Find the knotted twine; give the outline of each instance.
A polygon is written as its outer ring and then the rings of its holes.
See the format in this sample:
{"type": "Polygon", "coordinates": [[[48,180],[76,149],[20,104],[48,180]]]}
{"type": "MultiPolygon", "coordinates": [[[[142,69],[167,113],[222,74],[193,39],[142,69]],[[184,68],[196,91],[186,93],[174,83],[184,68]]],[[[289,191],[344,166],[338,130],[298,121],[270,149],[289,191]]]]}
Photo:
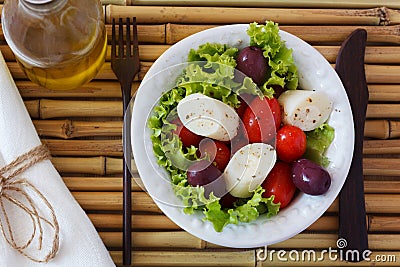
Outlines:
{"type": "Polygon", "coordinates": [[[22,173],[39,162],[51,158],[49,150],[43,145],[39,145],[28,152],[18,157],[9,164],[0,169],[0,229],[5,240],[11,247],[27,258],[35,262],[47,262],[56,256],[59,246],[59,225],[53,207],[41,192],[25,178],[17,177],[22,173]],[[13,228],[13,222],[11,222],[5,206],[5,201],[11,203],[13,208],[19,208],[27,214],[32,223],[32,230],[31,235],[26,241],[19,245],[16,241],[15,232],[13,228]],[[53,229],[54,233],[52,239],[52,246],[48,253],[41,257],[34,256],[26,251],[32,244],[36,236],[38,241],[38,251],[42,250],[44,233],[43,224],[47,224],[53,229]],[[39,202],[34,200],[28,192],[34,193],[50,212],[49,220],[40,214],[41,206],[38,207],[39,202]],[[17,198],[18,194],[22,199],[22,201],[17,198]]]}

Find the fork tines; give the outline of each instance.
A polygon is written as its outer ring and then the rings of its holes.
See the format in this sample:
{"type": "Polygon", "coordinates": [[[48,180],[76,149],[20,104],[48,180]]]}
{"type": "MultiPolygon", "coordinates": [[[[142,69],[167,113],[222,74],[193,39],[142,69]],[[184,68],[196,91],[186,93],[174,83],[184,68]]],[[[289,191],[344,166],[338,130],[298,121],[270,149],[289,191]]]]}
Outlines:
{"type": "Polygon", "coordinates": [[[136,17],[133,17],[132,21],[133,29],[133,40],[131,40],[131,22],[130,18],[126,18],[126,36],[124,39],[123,28],[124,24],[122,18],[119,18],[118,27],[118,37],[116,37],[115,20],[113,17],[112,24],[112,37],[111,43],[112,47],[111,56],[112,58],[137,57],[138,55],[138,43],[137,32],[136,17]],[[118,45],[115,43],[118,38],[118,45]],[[133,45],[133,53],[131,53],[132,49],[133,45]],[[118,54],[117,51],[117,45],[118,47],[118,54]],[[126,42],[123,41],[126,40],[126,42]]]}

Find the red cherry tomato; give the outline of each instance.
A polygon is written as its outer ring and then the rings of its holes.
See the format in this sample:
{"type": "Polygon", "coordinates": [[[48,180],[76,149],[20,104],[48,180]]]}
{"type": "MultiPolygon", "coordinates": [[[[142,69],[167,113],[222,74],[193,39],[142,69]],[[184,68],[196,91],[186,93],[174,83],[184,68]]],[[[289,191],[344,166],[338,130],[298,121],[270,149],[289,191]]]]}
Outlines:
{"type": "Polygon", "coordinates": [[[223,142],[206,138],[201,141],[199,145],[199,149],[201,154],[201,157],[208,155],[210,160],[212,160],[216,167],[222,172],[223,172],[228,163],[230,159],[230,150],[223,142]]]}
{"type": "Polygon", "coordinates": [[[291,167],[288,163],[282,162],[277,162],[270,172],[267,177],[262,184],[262,188],[266,191],[263,193],[263,197],[270,198],[274,194],[274,203],[280,203],[280,207],[281,209],[285,207],[289,204],[293,197],[296,190],[296,186],[294,184],[292,180],[292,176],[291,167]]]}
{"type": "Polygon", "coordinates": [[[184,147],[189,147],[192,145],[197,147],[202,139],[204,138],[192,132],[186,128],[180,120],[181,119],[177,118],[175,119],[171,122],[177,126],[177,128],[172,132],[178,135],[182,142],[184,147]]]}
{"type": "Polygon", "coordinates": [[[306,150],[306,146],[307,142],[305,133],[299,128],[295,126],[290,125],[286,125],[278,130],[276,138],[276,148],[277,154],[279,159],[286,162],[291,162],[300,158],[304,154],[306,150]]]}
{"type": "Polygon", "coordinates": [[[248,144],[249,144],[249,139],[246,131],[244,126],[242,122],[240,122],[238,132],[236,136],[230,141],[231,151],[232,157],[235,152],[236,152],[241,148],[248,144]]]}
{"type": "Polygon", "coordinates": [[[242,118],[243,115],[248,106],[253,100],[256,96],[249,94],[245,93],[245,94],[238,95],[238,99],[240,100],[240,105],[237,109],[236,107],[236,111],[240,118],[242,118]]]}
{"type": "Polygon", "coordinates": [[[270,99],[266,98],[267,101],[271,110],[275,123],[275,127],[277,132],[281,125],[281,117],[282,119],[281,112],[281,107],[277,99],[276,98],[272,98],[270,99]]]}
{"type": "Polygon", "coordinates": [[[277,127],[276,125],[280,125],[281,121],[281,109],[279,104],[275,98],[269,100],[266,98],[261,99],[257,96],[251,103],[243,115],[242,120],[248,135],[250,143],[259,143],[261,142],[266,143],[274,137],[277,127]]]}

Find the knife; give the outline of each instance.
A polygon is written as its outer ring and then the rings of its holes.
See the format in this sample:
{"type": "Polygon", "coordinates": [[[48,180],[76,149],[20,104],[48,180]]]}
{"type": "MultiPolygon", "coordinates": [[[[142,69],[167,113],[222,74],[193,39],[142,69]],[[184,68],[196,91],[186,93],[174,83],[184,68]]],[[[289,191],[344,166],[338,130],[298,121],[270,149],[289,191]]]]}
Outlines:
{"type": "Polygon", "coordinates": [[[343,43],[339,51],[336,61],[335,69],[341,79],[349,99],[354,120],[355,132],[355,141],[353,157],[348,176],[339,196],[339,230],[337,246],[341,251],[341,259],[352,262],[362,261],[369,256],[368,241],[364,192],[363,162],[362,164],[363,151],[364,128],[368,99],[369,95],[366,81],[364,65],[364,59],[367,36],[367,32],[363,29],[357,29],[351,33],[343,43]]]}

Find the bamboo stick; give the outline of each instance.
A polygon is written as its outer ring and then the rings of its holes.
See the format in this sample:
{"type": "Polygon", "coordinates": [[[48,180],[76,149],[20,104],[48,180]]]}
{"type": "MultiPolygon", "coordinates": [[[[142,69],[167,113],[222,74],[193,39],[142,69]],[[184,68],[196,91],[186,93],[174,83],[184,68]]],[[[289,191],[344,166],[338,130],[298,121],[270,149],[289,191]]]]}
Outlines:
{"type": "MultiPolygon", "coordinates": [[[[132,251],[132,266],[142,267],[143,266],[163,266],[167,267],[174,266],[178,267],[183,266],[187,267],[192,266],[200,267],[205,266],[212,267],[210,266],[245,267],[255,267],[255,251],[253,250],[217,251],[206,251],[202,250],[190,251],[178,251],[180,250],[168,251],[163,250],[159,251],[139,251],[132,251]]],[[[109,251],[114,261],[118,266],[122,266],[122,251],[109,251]]]]}
{"type": "MultiPolygon", "coordinates": [[[[154,22],[152,25],[137,25],[138,36],[138,40],[141,44],[144,43],[156,43],[161,44],[165,43],[165,25],[161,24],[156,26],[154,22]]],[[[107,37],[109,41],[110,40],[112,39],[112,30],[111,21],[110,24],[106,24],[107,37]]],[[[116,29],[118,32],[119,27],[120,26],[116,25],[116,29]]]]}
{"type": "Polygon", "coordinates": [[[295,9],[273,8],[243,8],[225,7],[221,8],[217,7],[191,7],[191,8],[171,6],[145,6],[125,7],[114,5],[108,5],[106,8],[106,22],[111,23],[112,19],[136,16],[139,23],[191,23],[196,22],[196,24],[203,23],[227,24],[234,23],[247,23],[255,21],[263,23],[267,20],[272,20],[282,24],[318,24],[343,25],[347,24],[358,25],[384,25],[389,23],[394,24],[398,23],[397,11],[385,8],[341,10],[343,9],[295,9]]]}
{"type": "MultiPolygon", "coordinates": [[[[370,64],[396,64],[400,63],[400,47],[394,46],[367,46],[365,52],[365,63],[370,64]]],[[[340,46],[327,46],[315,45],[314,48],[318,50],[329,62],[334,63],[336,59],[340,46]]]]}
{"type": "Polygon", "coordinates": [[[83,173],[97,175],[105,175],[106,166],[105,165],[105,157],[99,156],[100,157],[81,158],[83,157],[77,158],[67,157],[52,157],[51,161],[57,170],[62,173],[83,173]]]}
{"type": "MultiPolygon", "coordinates": [[[[97,75],[94,79],[95,80],[116,80],[116,77],[114,73],[111,68],[111,63],[109,62],[105,62],[97,75]]],[[[27,78],[25,74],[19,66],[17,62],[7,62],[7,65],[12,75],[15,80],[22,80],[22,79],[26,80],[27,78]]],[[[140,70],[139,75],[135,77],[134,81],[142,80],[145,74],[148,70],[152,64],[151,62],[141,62],[140,65],[140,70]]]]}
{"type": "MultiPolygon", "coordinates": [[[[122,187],[123,185],[121,176],[115,177],[67,177],[63,176],[63,181],[71,191],[93,191],[97,192],[106,191],[122,191],[122,187]]],[[[132,180],[133,180],[131,189],[133,192],[140,191],[145,191],[145,188],[143,187],[139,177],[137,175],[133,175],[132,180]]]]}
{"type": "MultiPolygon", "coordinates": [[[[71,192],[83,209],[87,211],[122,211],[122,192],[71,192]]],[[[151,198],[147,193],[143,192],[132,192],[132,210],[138,212],[142,212],[161,213],[160,209],[155,205],[151,198]]]]}
{"type": "MultiPolygon", "coordinates": [[[[163,230],[161,231],[170,230],[180,230],[182,229],[178,226],[167,217],[163,215],[151,215],[139,214],[141,215],[133,214],[132,227],[136,230],[163,230]]],[[[96,228],[118,229],[122,230],[122,214],[103,214],[89,213],[88,216],[96,228]]]]}
{"type": "MultiPolygon", "coordinates": [[[[155,22],[150,25],[137,25],[138,36],[138,40],[140,44],[165,44],[165,25],[163,24],[155,25],[156,23],[155,22]]],[[[110,40],[112,39],[112,26],[110,21],[110,24],[106,24],[107,37],[109,41],[110,40]]],[[[116,31],[118,32],[119,27],[120,26],[116,25],[116,31]]],[[[122,8],[126,8],[128,7],[124,7],[122,8]]]]}
{"type": "Polygon", "coordinates": [[[369,95],[369,100],[372,101],[388,101],[386,102],[400,101],[400,93],[399,95],[400,89],[400,85],[382,84],[370,84],[368,85],[369,95]]]}
{"type": "Polygon", "coordinates": [[[366,137],[382,139],[387,139],[391,137],[390,132],[390,125],[389,120],[366,120],[365,123],[364,132],[364,136],[366,137]]]}
{"type": "Polygon", "coordinates": [[[366,137],[377,138],[381,139],[396,138],[400,137],[400,123],[399,121],[391,120],[367,120],[365,126],[365,135],[366,137]]]}
{"type": "MultiPolygon", "coordinates": [[[[349,34],[358,28],[362,28],[368,31],[368,42],[373,43],[393,43],[397,44],[400,43],[400,37],[398,33],[400,27],[399,25],[393,26],[379,26],[381,27],[360,25],[354,26],[342,25],[344,26],[334,26],[336,25],[326,26],[320,25],[316,26],[310,25],[304,26],[295,25],[299,24],[294,22],[295,26],[284,25],[280,25],[280,29],[293,34],[309,43],[318,44],[326,42],[329,43],[340,43],[344,41],[349,34]]],[[[173,44],[197,32],[217,26],[218,25],[189,25],[168,23],[166,27],[166,44],[173,44]]]]}
{"type": "MultiPolygon", "coordinates": [[[[171,46],[169,45],[157,45],[150,44],[146,45],[140,45],[139,48],[139,57],[141,61],[154,61],[171,46]]],[[[106,60],[109,61],[111,60],[111,46],[108,46],[107,51],[106,60]]]]}
{"type": "Polygon", "coordinates": [[[321,217],[306,229],[309,231],[333,231],[338,229],[338,218],[337,216],[323,215],[325,216],[321,216],[321,217]]]}
{"type": "Polygon", "coordinates": [[[121,177],[63,177],[64,182],[71,191],[93,191],[97,192],[108,191],[121,191],[122,186],[122,182],[121,177]]]}
{"type": "Polygon", "coordinates": [[[376,194],[367,194],[365,195],[366,203],[366,207],[367,213],[376,213],[383,214],[396,213],[400,212],[399,206],[400,202],[400,195],[396,194],[392,195],[392,194],[388,195],[376,194]]]}
{"type": "MultiPolygon", "coordinates": [[[[122,173],[122,158],[116,158],[100,156],[96,157],[57,157],[52,157],[52,161],[58,171],[62,173],[76,173],[98,175],[113,175],[122,173]]],[[[132,173],[137,173],[136,166],[133,165],[132,169],[132,173]]]]}
{"type": "MultiPolygon", "coordinates": [[[[133,0],[134,5],[145,5],[168,6],[209,6],[216,6],[255,7],[284,7],[291,8],[295,7],[308,8],[372,8],[376,7],[376,0],[367,0],[359,1],[355,0],[347,1],[337,1],[333,2],[329,0],[311,0],[285,1],[283,2],[279,0],[251,0],[247,1],[231,0],[221,0],[217,1],[209,0],[192,0],[190,1],[180,0],[133,0]]],[[[395,0],[387,0],[385,1],[380,1],[378,5],[393,8],[400,8],[400,4],[395,0]]]]}
{"type": "MultiPolygon", "coordinates": [[[[30,81],[25,80],[16,81],[16,84],[22,97],[27,98],[78,98],[84,98],[88,97],[93,98],[121,98],[121,92],[120,85],[118,81],[93,81],[88,83],[84,85],[79,88],[71,90],[50,90],[35,84],[30,81]]],[[[137,89],[139,86],[140,82],[137,81],[133,83],[132,90],[132,94],[137,91],[137,89]]]]}
{"type": "Polygon", "coordinates": [[[131,0],[101,0],[102,5],[106,5],[110,4],[119,5],[125,6],[133,4],[131,0]]]}
{"type": "Polygon", "coordinates": [[[375,65],[365,64],[365,71],[368,83],[376,83],[391,84],[400,83],[400,75],[398,75],[400,72],[400,66],[394,65],[375,65]]]}
{"type": "Polygon", "coordinates": [[[27,110],[29,114],[32,118],[38,118],[40,117],[40,113],[39,109],[40,105],[40,100],[32,100],[28,101],[25,101],[24,103],[27,110]]]}
{"type": "Polygon", "coordinates": [[[122,105],[120,101],[86,101],[64,100],[58,100],[40,99],[42,100],[27,101],[29,106],[28,109],[32,118],[39,119],[39,118],[44,119],[64,117],[122,117],[122,105]],[[39,114],[35,113],[38,108],[39,110],[39,114]],[[33,107],[36,103],[37,107],[33,107]]]}
{"type": "Polygon", "coordinates": [[[365,180],[364,183],[364,187],[365,193],[395,194],[399,194],[400,192],[400,181],[383,181],[365,180]]]}
{"type": "Polygon", "coordinates": [[[364,170],[364,175],[370,175],[391,176],[400,176],[400,158],[365,158],[365,156],[363,160],[364,170]]]}
{"type": "Polygon", "coordinates": [[[395,139],[397,140],[368,140],[364,141],[364,146],[363,153],[367,155],[378,154],[400,154],[400,139],[395,139]]]}
{"type": "Polygon", "coordinates": [[[43,144],[47,145],[53,156],[116,156],[121,157],[123,153],[121,141],[122,140],[67,140],[45,139],[41,139],[43,144]]]}
{"type": "Polygon", "coordinates": [[[111,136],[122,137],[122,131],[123,121],[77,121],[67,119],[65,120],[34,120],[33,122],[39,136],[44,137],[53,137],[66,139],[70,139],[79,137],[100,136],[111,136]]]}
{"type": "Polygon", "coordinates": [[[366,114],[367,118],[399,118],[400,116],[400,105],[396,104],[368,104],[366,114]]]}
{"type": "MultiPolygon", "coordinates": [[[[168,232],[132,232],[133,248],[156,248],[154,247],[163,248],[172,248],[177,249],[181,248],[200,249],[204,248],[205,242],[198,238],[191,235],[186,232],[182,231],[172,231],[168,232]]],[[[109,247],[118,248],[121,246],[122,234],[121,232],[99,232],[100,236],[105,244],[109,247]]]]}
{"type": "Polygon", "coordinates": [[[396,216],[390,216],[374,215],[370,215],[369,218],[369,226],[370,224],[369,230],[375,232],[398,232],[400,229],[400,217],[396,216]]]}

